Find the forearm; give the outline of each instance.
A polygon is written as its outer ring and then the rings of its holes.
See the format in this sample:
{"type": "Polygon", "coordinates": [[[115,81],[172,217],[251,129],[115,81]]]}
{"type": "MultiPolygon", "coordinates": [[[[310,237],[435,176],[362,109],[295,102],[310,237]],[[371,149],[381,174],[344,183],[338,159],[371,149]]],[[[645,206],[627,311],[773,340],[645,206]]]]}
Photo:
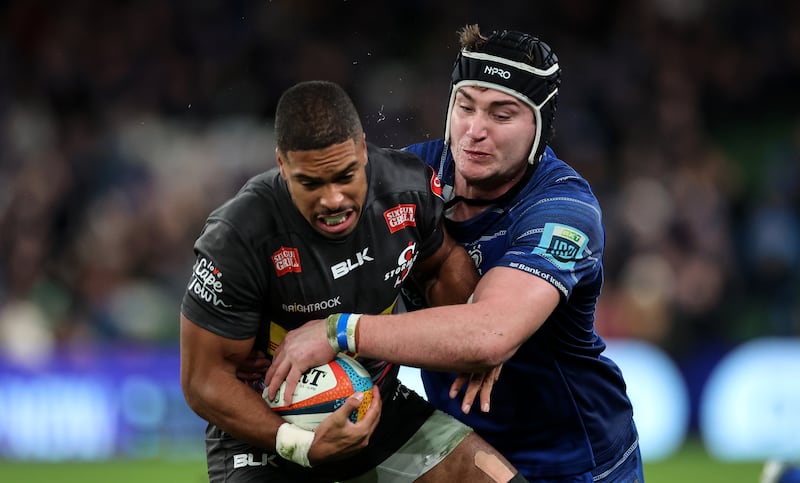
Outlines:
{"type": "Polygon", "coordinates": [[[499,267],[488,272],[476,287],[474,303],[435,307],[407,313],[381,316],[363,315],[358,323],[357,334],[357,351],[363,356],[427,369],[457,372],[484,372],[509,359],[523,343],[537,331],[558,305],[560,293],[548,282],[515,269],[499,267]]]}
{"type": "Polygon", "coordinates": [[[386,360],[390,362],[428,369],[458,372],[475,372],[486,371],[508,359],[515,352],[522,340],[522,335],[515,335],[493,328],[493,314],[480,304],[465,305],[461,304],[391,315],[363,315],[358,324],[357,348],[360,356],[386,360]]]}

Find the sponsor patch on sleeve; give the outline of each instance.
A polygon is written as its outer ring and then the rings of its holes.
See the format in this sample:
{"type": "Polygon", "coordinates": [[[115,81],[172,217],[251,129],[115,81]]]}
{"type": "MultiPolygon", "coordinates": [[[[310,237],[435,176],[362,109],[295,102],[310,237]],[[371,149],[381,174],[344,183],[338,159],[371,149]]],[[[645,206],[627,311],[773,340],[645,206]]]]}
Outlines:
{"type": "Polygon", "coordinates": [[[215,306],[228,308],[232,306],[228,304],[223,300],[223,273],[212,261],[205,257],[201,256],[196,261],[188,287],[188,291],[193,293],[200,299],[215,306]]]}
{"type": "Polygon", "coordinates": [[[416,212],[416,204],[400,204],[384,212],[384,217],[390,232],[394,233],[404,228],[416,226],[416,220],[415,216],[416,212]]]}
{"type": "Polygon", "coordinates": [[[554,223],[546,223],[544,229],[541,239],[538,246],[534,248],[533,253],[541,256],[549,261],[558,268],[564,270],[574,270],[575,262],[582,258],[589,240],[588,236],[578,229],[565,225],[554,223]]]}
{"type": "Polygon", "coordinates": [[[441,182],[437,174],[434,169],[434,171],[430,181],[431,191],[440,198],[442,198],[442,189],[441,182]]]}
{"type": "Polygon", "coordinates": [[[297,248],[287,247],[282,246],[272,254],[272,261],[279,277],[291,272],[301,273],[302,269],[300,263],[299,252],[297,248]]]}

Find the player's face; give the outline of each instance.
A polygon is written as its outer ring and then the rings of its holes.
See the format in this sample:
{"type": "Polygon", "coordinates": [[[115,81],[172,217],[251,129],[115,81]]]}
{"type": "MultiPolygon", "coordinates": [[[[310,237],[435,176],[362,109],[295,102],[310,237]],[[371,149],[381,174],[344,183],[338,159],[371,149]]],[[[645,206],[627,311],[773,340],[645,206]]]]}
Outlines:
{"type": "MultiPolygon", "coordinates": [[[[476,87],[462,87],[457,92],[450,120],[451,146],[458,175],[465,184],[470,196],[496,197],[512,186],[525,171],[536,128],[533,111],[528,105],[512,96],[496,90],[476,87]]],[[[459,191],[459,179],[455,189],[459,191]]]]}
{"type": "Polygon", "coordinates": [[[282,154],[278,152],[278,162],[282,176],[286,181],[293,202],[302,215],[316,231],[330,238],[341,238],[351,233],[355,228],[361,213],[367,190],[366,166],[367,162],[367,155],[365,138],[362,134],[357,141],[352,139],[320,150],[292,151],[282,154]]]}

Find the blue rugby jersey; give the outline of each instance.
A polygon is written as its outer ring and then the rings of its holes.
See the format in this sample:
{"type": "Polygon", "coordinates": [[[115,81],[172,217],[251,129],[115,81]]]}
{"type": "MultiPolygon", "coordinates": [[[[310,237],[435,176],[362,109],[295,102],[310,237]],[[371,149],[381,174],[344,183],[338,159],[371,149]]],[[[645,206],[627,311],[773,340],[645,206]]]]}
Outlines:
{"type": "MultiPolygon", "coordinates": [[[[450,400],[448,392],[455,375],[423,370],[422,379],[430,401],[436,406],[468,424],[500,451],[528,478],[578,474],[607,462],[635,442],[637,437],[632,418],[632,408],[620,369],[614,362],[602,355],[606,345],[594,328],[595,307],[603,281],[604,230],[600,207],[588,183],[575,170],[559,159],[548,146],[529,182],[511,199],[488,208],[480,214],[464,222],[447,221],[446,225],[451,235],[468,250],[482,275],[494,267],[511,267],[542,278],[558,289],[561,299],[556,309],[537,332],[505,364],[492,392],[492,408],[489,414],[476,410],[465,416],[460,409],[461,397],[450,400]]],[[[412,145],[406,149],[420,156],[439,173],[446,199],[451,193],[454,179],[454,163],[442,140],[412,145]]]]}

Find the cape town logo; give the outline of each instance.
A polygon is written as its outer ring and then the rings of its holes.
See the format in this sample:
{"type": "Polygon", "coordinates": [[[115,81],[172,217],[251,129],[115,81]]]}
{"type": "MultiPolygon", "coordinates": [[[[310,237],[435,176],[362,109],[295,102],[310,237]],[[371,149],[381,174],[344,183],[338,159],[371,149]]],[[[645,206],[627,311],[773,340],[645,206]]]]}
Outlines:
{"type": "Polygon", "coordinates": [[[223,301],[221,297],[223,293],[222,275],[222,271],[215,266],[213,262],[204,257],[200,257],[194,266],[192,276],[188,288],[189,292],[193,293],[206,302],[211,303],[215,306],[231,307],[223,301]]]}

